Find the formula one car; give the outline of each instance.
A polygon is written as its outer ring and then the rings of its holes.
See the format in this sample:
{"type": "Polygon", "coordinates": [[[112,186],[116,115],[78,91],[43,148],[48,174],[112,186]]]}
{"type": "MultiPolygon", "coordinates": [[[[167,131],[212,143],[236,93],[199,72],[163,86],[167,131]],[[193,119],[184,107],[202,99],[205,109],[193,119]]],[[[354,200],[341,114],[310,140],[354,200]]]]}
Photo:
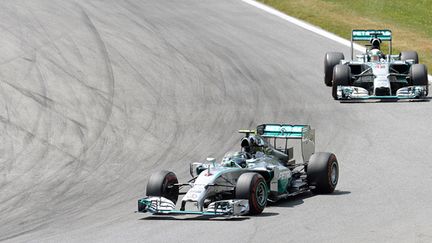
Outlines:
{"type": "Polygon", "coordinates": [[[402,52],[398,55],[392,55],[392,34],[390,30],[353,30],[351,41],[351,60],[345,60],[344,55],[339,52],[330,52],[326,53],[324,63],[324,70],[325,74],[324,81],[327,86],[332,86],[332,95],[334,99],[339,100],[392,99],[424,99],[428,94],[428,76],[425,64],[418,64],[418,54],[414,51],[406,51],[402,52]],[[355,61],[353,57],[354,52],[353,41],[369,41],[366,52],[357,56],[355,61]],[[389,54],[385,55],[380,51],[380,44],[384,41],[389,41],[389,54]]]}
{"type": "Polygon", "coordinates": [[[220,164],[214,158],[208,158],[206,162],[190,164],[190,173],[193,178],[186,183],[179,183],[175,173],[167,171],[161,171],[151,175],[147,185],[146,197],[138,200],[138,212],[160,215],[185,214],[232,217],[247,214],[253,215],[260,214],[264,209],[268,201],[276,201],[308,191],[315,193],[332,193],[337,185],[339,176],[339,166],[335,155],[327,152],[315,152],[315,131],[308,125],[264,124],[259,126],[254,130],[239,130],[246,135],[241,141],[241,151],[226,153],[220,164]],[[289,138],[301,140],[303,163],[296,163],[293,154],[293,147],[287,146],[289,138]],[[176,209],[176,204],[180,195],[184,195],[179,209],[176,209]],[[186,204],[193,204],[192,207],[196,206],[198,210],[186,210],[186,204]],[[186,192],[181,190],[186,187],[190,187],[186,192]]]}

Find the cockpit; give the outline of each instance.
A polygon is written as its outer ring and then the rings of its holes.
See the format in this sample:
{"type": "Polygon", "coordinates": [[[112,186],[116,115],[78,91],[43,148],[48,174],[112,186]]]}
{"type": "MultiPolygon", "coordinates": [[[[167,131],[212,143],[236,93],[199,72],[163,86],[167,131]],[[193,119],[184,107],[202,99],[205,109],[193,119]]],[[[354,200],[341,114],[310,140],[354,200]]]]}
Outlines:
{"type": "Polygon", "coordinates": [[[247,163],[246,160],[251,158],[250,157],[246,152],[229,152],[225,154],[222,160],[221,165],[225,167],[236,167],[245,168],[247,167],[247,163]]]}

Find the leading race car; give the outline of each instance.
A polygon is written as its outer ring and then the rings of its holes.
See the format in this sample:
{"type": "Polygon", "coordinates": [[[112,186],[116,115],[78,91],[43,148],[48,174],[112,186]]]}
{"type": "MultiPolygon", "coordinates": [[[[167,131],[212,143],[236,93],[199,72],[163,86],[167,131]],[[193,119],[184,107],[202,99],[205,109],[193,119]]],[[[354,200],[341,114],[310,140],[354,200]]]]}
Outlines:
{"type": "Polygon", "coordinates": [[[315,152],[315,131],[309,125],[265,124],[259,126],[254,130],[239,130],[246,135],[241,141],[241,151],[227,153],[219,164],[215,159],[209,158],[204,163],[192,163],[189,168],[192,179],[185,183],[179,183],[175,173],[168,171],[161,171],[151,175],[147,185],[146,197],[138,200],[138,212],[160,215],[177,214],[189,214],[213,216],[224,216],[228,217],[249,214],[253,215],[260,214],[264,209],[268,201],[276,201],[308,191],[315,193],[332,193],[337,185],[339,176],[339,166],[336,157],[333,153],[321,152],[315,152]],[[303,163],[296,163],[293,156],[293,147],[288,147],[288,139],[297,139],[301,141],[303,163]],[[196,206],[196,210],[186,210],[187,203],[196,206]],[[184,195],[178,209],[176,205],[180,194],[184,195]],[[185,191],[181,190],[190,187],[185,191]]]}
{"type": "Polygon", "coordinates": [[[394,99],[424,99],[428,94],[428,78],[427,69],[424,64],[418,64],[418,54],[414,51],[406,51],[402,52],[398,55],[392,55],[392,34],[390,30],[353,30],[351,41],[351,60],[345,60],[344,55],[339,52],[330,52],[326,53],[324,63],[324,81],[327,86],[332,86],[332,95],[335,100],[394,99]],[[355,61],[353,57],[354,50],[353,45],[353,41],[369,41],[366,52],[357,56],[355,61]],[[389,41],[389,54],[384,55],[380,48],[380,44],[384,41],[389,41]]]}

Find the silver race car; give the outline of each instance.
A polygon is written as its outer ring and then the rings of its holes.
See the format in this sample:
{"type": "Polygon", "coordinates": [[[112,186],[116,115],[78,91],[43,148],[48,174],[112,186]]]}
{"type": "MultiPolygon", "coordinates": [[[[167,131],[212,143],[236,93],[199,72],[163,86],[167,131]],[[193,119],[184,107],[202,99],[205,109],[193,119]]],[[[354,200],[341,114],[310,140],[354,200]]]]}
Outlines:
{"type": "Polygon", "coordinates": [[[418,54],[414,51],[406,51],[402,52],[398,55],[392,55],[392,32],[389,30],[353,30],[351,41],[351,60],[345,60],[344,55],[339,52],[330,52],[326,53],[324,61],[324,81],[327,86],[332,86],[332,95],[334,99],[339,100],[392,99],[396,100],[401,99],[424,99],[428,94],[428,78],[427,69],[424,64],[418,64],[418,54]],[[365,53],[358,55],[354,58],[353,41],[368,41],[367,49],[365,53]],[[381,50],[380,46],[383,41],[388,41],[388,54],[385,55],[381,50]]]}
{"type": "Polygon", "coordinates": [[[246,135],[241,140],[241,151],[227,153],[218,164],[214,158],[209,158],[204,162],[190,164],[190,172],[192,179],[185,183],[179,183],[175,173],[168,171],[161,171],[151,175],[147,185],[146,197],[138,200],[138,212],[160,215],[187,214],[228,217],[249,214],[253,215],[260,214],[264,209],[268,201],[276,201],[308,191],[315,193],[330,193],[334,191],[339,179],[339,166],[335,155],[327,152],[315,152],[315,132],[309,125],[265,124],[259,126],[254,130],[239,130],[246,135]],[[291,139],[301,140],[302,163],[296,163],[293,156],[293,147],[288,147],[288,142],[291,139]],[[176,205],[180,195],[184,195],[179,206],[176,205]]]}

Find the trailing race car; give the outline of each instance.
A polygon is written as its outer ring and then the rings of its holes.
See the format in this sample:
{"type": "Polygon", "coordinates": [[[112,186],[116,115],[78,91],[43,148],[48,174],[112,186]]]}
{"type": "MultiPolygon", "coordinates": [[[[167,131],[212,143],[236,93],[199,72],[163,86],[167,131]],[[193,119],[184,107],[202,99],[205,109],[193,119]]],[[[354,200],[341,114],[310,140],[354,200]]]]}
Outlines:
{"type": "Polygon", "coordinates": [[[320,152],[315,153],[315,131],[308,125],[296,125],[262,124],[255,130],[239,130],[246,135],[241,141],[241,151],[226,153],[220,164],[214,159],[209,157],[205,163],[192,163],[189,168],[192,179],[185,183],[179,183],[175,173],[167,171],[161,171],[151,175],[147,185],[146,197],[138,200],[138,212],[148,213],[160,215],[175,214],[189,214],[213,216],[237,216],[247,214],[256,215],[263,211],[268,201],[276,201],[308,191],[315,193],[332,193],[337,185],[339,176],[339,165],[334,153],[320,152]],[[296,163],[293,156],[293,147],[287,146],[289,138],[301,140],[303,163],[296,163]],[[186,210],[186,204],[195,204],[198,210],[186,210]],[[180,207],[176,210],[176,204],[180,195],[184,194],[180,207]],[[186,191],[180,192],[186,187],[190,188],[186,191]]]}
{"type": "Polygon", "coordinates": [[[414,51],[406,51],[402,52],[398,55],[392,55],[392,34],[390,30],[353,30],[351,41],[351,60],[345,60],[344,55],[339,52],[330,52],[326,53],[324,63],[324,70],[325,74],[324,81],[327,86],[332,86],[332,97],[337,100],[370,99],[422,99],[428,95],[428,78],[427,69],[424,64],[418,64],[418,54],[414,51]],[[355,61],[353,57],[353,41],[369,41],[366,52],[357,56],[355,61]],[[389,54],[384,55],[380,48],[382,41],[389,41],[389,54]]]}

